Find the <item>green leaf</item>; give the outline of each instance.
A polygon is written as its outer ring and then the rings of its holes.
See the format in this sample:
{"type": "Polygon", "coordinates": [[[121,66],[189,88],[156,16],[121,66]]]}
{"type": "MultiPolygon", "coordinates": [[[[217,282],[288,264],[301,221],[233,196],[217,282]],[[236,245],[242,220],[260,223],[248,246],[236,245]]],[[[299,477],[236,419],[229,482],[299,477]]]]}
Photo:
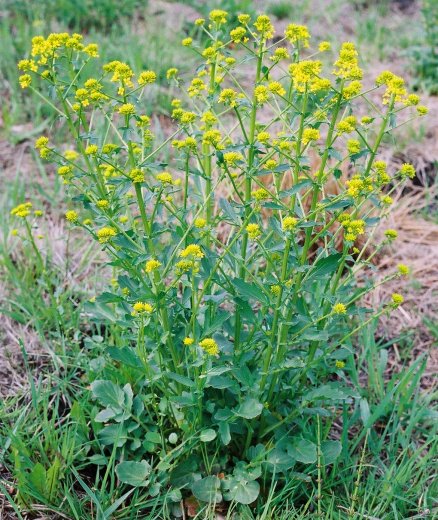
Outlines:
{"type": "Polygon", "coordinates": [[[310,441],[302,439],[288,447],[288,452],[291,457],[298,461],[303,463],[308,464],[316,462],[317,458],[317,448],[315,444],[310,441]]]}
{"type": "Polygon", "coordinates": [[[207,443],[210,442],[215,439],[217,435],[214,429],[207,429],[203,431],[202,431],[200,435],[200,438],[201,442],[207,443]]]}
{"type": "Polygon", "coordinates": [[[259,301],[262,303],[266,304],[270,303],[267,297],[262,290],[253,284],[248,283],[238,278],[232,279],[232,283],[236,290],[239,296],[241,296],[245,299],[251,299],[259,301]]]}
{"type": "Polygon", "coordinates": [[[260,486],[258,482],[253,480],[236,479],[232,478],[228,483],[228,487],[229,491],[227,494],[227,500],[233,500],[238,503],[247,505],[250,504],[256,500],[260,492],[260,486]]]}
{"type": "Polygon", "coordinates": [[[191,489],[195,497],[199,500],[203,502],[216,503],[222,501],[222,495],[219,490],[220,490],[220,479],[216,476],[208,476],[204,478],[196,481],[192,484],[191,489]]]}
{"type": "Polygon", "coordinates": [[[309,274],[309,280],[312,279],[312,280],[321,278],[337,270],[337,269],[342,257],[342,253],[336,253],[327,257],[319,259],[313,266],[309,274]]]}
{"type": "Polygon", "coordinates": [[[187,387],[194,388],[196,387],[196,383],[194,381],[187,377],[182,375],[171,372],[166,372],[166,376],[170,379],[171,379],[187,387]]]}
{"type": "Polygon", "coordinates": [[[277,471],[285,471],[292,468],[295,463],[295,459],[288,454],[287,452],[280,448],[275,448],[269,452],[267,458],[267,462],[275,467],[277,471]]]}
{"type": "Polygon", "coordinates": [[[116,321],[117,317],[113,309],[109,306],[103,303],[95,302],[94,303],[90,302],[86,302],[84,305],[84,311],[89,314],[93,317],[100,321],[106,322],[110,322],[114,323],[116,321]]]}
{"type": "Polygon", "coordinates": [[[47,470],[46,479],[46,488],[47,492],[46,496],[50,502],[53,500],[57,493],[60,476],[61,463],[57,456],[54,461],[50,468],[47,470]]]}
{"type": "Polygon", "coordinates": [[[311,402],[315,400],[343,400],[347,399],[352,396],[356,396],[352,389],[343,388],[339,386],[322,385],[322,386],[312,390],[303,396],[303,401],[311,402]]]}
{"type": "Polygon", "coordinates": [[[219,434],[223,445],[225,445],[225,446],[229,444],[231,440],[230,428],[228,423],[224,421],[220,421],[222,422],[219,422],[219,434]]]}
{"type": "Polygon", "coordinates": [[[146,441],[149,442],[156,444],[160,444],[162,440],[161,435],[157,432],[150,431],[146,433],[145,438],[146,441]]]}
{"type": "Polygon", "coordinates": [[[293,195],[298,193],[301,189],[303,189],[312,185],[312,181],[308,179],[306,179],[295,184],[292,188],[285,190],[280,193],[280,197],[293,195]]]}
{"type": "Polygon", "coordinates": [[[91,384],[91,388],[93,397],[99,401],[99,403],[106,407],[111,407],[116,409],[120,409],[124,406],[125,395],[124,391],[118,386],[110,381],[106,380],[96,380],[91,384]]]}
{"type": "Polygon", "coordinates": [[[239,407],[235,413],[237,416],[242,417],[248,419],[252,419],[258,417],[262,413],[263,409],[263,405],[253,398],[249,398],[244,401],[239,407]]]}
{"type": "Polygon", "coordinates": [[[202,336],[209,336],[213,334],[215,332],[221,327],[223,323],[229,319],[231,315],[231,313],[218,311],[215,315],[213,320],[211,324],[207,325],[209,326],[204,329],[202,336]]]}
{"type": "Polygon", "coordinates": [[[46,498],[46,471],[44,467],[41,463],[36,463],[29,475],[29,480],[33,487],[42,497],[46,498]]]}
{"type": "Polygon", "coordinates": [[[228,219],[228,220],[237,225],[239,225],[239,219],[234,209],[231,205],[226,199],[222,198],[219,201],[219,205],[228,219]]]}
{"type": "Polygon", "coordinates": [[[323,456],[325,466],[331,464],[336,460],[340,454],[342,450],[342,445],[340,441],[334,440],[329,440],[321,442],[321,449],[323,456]]]}
{"type": "Polygon", "coordinates": [[[128,366],[135,368],[141,368],[142,364],[139,358],[132,348],[128,347],[120,347],[122,348],[114,347],[109,347],[107,350],[112,359],[121,363],[128,366]]]}
{"type": "Polygon", "coordinates": [[[147,461],[143,460],[139,462],[131,461],[126,461],[119,463],[116,467],[116,472],[117,476],[122,483],[128,484],[135,487],[144,486],[148,484],[148,480],[146,480],[151,471],[151,466],[147,461]]]}
{"type": "Polygon", "coordinates": [[[119,424],[112,424],[107,426],[101,430],[98,434],[99,441],[104,445],[111,445],[115,444],[117,447],[121,447],[125,444],[128,439],[128,436],[125,428],[124,427],[124,423],[119,424]]]}
{"type": "Polygon", "coordinates": [[[100,411],[94,418],[95,422],[104,423],[113,418],[116,416],[116,412],[113,409],[109,408],[105,408],[105,409],[100,411]]]}

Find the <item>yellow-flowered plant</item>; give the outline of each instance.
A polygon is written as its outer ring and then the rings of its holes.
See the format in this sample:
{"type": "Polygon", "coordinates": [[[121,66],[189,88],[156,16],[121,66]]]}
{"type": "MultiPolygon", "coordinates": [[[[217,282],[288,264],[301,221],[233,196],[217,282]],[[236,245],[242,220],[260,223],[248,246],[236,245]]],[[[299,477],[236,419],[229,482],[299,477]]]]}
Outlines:
{"type": "MultiPolygon", "coordinates": [[[[135,373],[129,380],[140,400],[136,429],[151,423],[163,442],[156,445],[148,441],[129,444],[122,435],[114,453],[120,458],[149,459],[154,468],[171,467],[178,462],[178,450],[168,445],[169,432],[177,432],[181,442],[203,441],[194,446],[197,469],[207,477],[208,469],[196,457],[219,454],[215,461],[227,475],[222,483],[210,478],[226,499],[249,504],[259,496],[259,469],[279,480],[298,461],[316,462],[315,440],[306,439],[311,456],[300,457],[296,444],[306,432],[302,425],[323,405],[330,416],[345,394],[326,390],[340,384],[330,374],[348,376],[356,333],[377,317],[404,304],[400,294],[367,313],[360,304],[365,294],[388,279],[380,280],[370,268],[372,257],[397,238],[397,231],[388,229],[382,241],[375,238],[375,225],[389,213],[394,189],[416,174],[411,164],[392,172],[378,156],[383,138],[406,120],[426,112],[399,76],[387,71],[377,76],[375,88],[381,92],[380,103],[366,103],[360,57],[352,41],[333,46],[337,53],[333,66],[325,66],[328,41],[314,42],[306,26],[291,24],[279,35],[268,15],[240,15],[236,26],[229,25],[227,12],[217,9],[196,22],[197,30],[206,33],[203,46],[192,36],[182,40],[201,60],[193,78],[187,78],[174,67],[167,71],[167,79],[180,94],[172,102],[173,129],[163,138],[155,133],[142,101],[157,78],[153,70],[135,70],[133,64],[117,61],[100,65],[97,45],[84,43],[80,35],[65,33],[33,38],[28,58],[19,63],[21,86],[46,94],[72,132],[67,151],[55,146],[53,136],[40,136],[34,144],[42,158],[55,163],[66,187],[67,200],[76,200],[76,207],[65,212],[68,223],[88,233],[109,256],[116,273],[111,293],[96,298],[95,306],[111,305],[112,327],[118,327],[122,351],[114,359],[125,360],[135,373]],[[250,483],[246,495],[233,491],[243,474],[250,483]],[[233,462],[236,458],[253,465],[251,474],[233,462]],[[275,464],[287,451],[291,466],[275,464]],[[92,67],[94,79],[84,75],[92,67]],[[242,69],[250,74],[243,80],[242,69]]],[[[14,209],[11,215],[26,222],[31,218],[31,204],[26,202],[14,209]]],[[[409,274],[408,267],[400,264],[391,278],[409,274]]],[[[110,426],[128,421],[128,414],[110,426]]],[[[99,306],[96,319],[106,315],[99,306]]],[[[171,482],[167,473],[160,485],[171,482]]]]}

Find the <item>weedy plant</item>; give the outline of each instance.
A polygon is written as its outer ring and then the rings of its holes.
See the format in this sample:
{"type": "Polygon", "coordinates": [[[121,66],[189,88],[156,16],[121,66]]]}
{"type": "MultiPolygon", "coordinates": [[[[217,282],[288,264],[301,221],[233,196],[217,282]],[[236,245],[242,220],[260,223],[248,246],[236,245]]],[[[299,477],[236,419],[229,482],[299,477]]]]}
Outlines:
{"type": "MultiPolygon", "coordinates": [[[[86,465],[104,466],[99,486],[114,489],[117,481],[137,488],[135,497],[165,497],[179,515],[181,498],[193,495],[201,503],[263,504],[273,494],[316,473],[318,492],[315,498],[321,514],[321,481],[344,448],[331,434],[332,424],[358,396],[350,383],[346,363],[354,363],[354,341],[359,330],[404,302],[399,293],[373,310],[362,305],[363,296],[390,279],[408,274],[408,267],[401,264],[393,275],[380,279],[372,266],[372,258],[398,236],[396,230],[388,229],[382,242],[374,239],[375,225],[390,212],[392,191],[416,173],[410,163],[391,173],[377,155],[386,135],[416,116],[427,112],[415,94],[407,94],[403,79],[386,70],[377,77],[375,87],[363,92],[357,51],[352,43],[343,43],[329,75],[323,75],[323,65],[316,56],[329,50],[330,44],[321,41],[316,52],[309,51],[310,34],[305,26],[292,24],[273,42],[275,30],[268,16],[239,15],[237,27],[228,25],[226,11],[212,10],[208,18],[195,21],[208,39],[205,49],[188,37],[181,42],[201,60],[194,78],[180,77],[176,68],[167,70],[167,78],[182,97],[172,100],[174,128],[160,140],[152,134],[150,114],[143,113],[148,91],[157,78],[152,69],[135,73],[129,64],[116,60],[98,67],[98,46],[83,43],[81,35],[60,33],[33,39],[29,58],[19,63],[21,85],[42,95],[69,127],[75,147],[56,149],[48,136],[40,136],[35,145],[42,158],[55,164],[65,184],[70,207],[65,215],[72,226],[81,229],[107,253],[114,276],[112,288],[84,306],[91,319],[118,332],[103,337],[107,355],[90,384],[95,405],[90,418],[95,442],[87,445],[86,465]],[[380,103],[374,103],[369,93],[382,88],[380,103]]],[[[32,244],[31,202],[24,202],[11,212],[23,221],[27,238],[32,244]]]]}

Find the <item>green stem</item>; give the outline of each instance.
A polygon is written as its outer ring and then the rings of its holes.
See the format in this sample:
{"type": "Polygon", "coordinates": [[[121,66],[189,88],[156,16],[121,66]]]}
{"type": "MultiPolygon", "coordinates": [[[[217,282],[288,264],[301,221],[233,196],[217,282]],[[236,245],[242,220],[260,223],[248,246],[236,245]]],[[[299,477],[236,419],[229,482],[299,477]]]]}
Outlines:
{"type": "MultiPolygon", "coordinates": [[[[254,93],[253,97],[250,121],[249,139],[246,143],[249,145],[248,162],[248,166],[245,178],[245,190],[244,194],[245,206],[244,210],[245,220],[247,220],[248,216],[251,212],[250,203],[251,199],[252,171],[255,154],[255,146],[254,148],[257,110],[257,100],[254,93]]],[[[238,352],[240,346],[241,328],[242,326],[239,308],[236,308],[234,343],[235,352],[238,352]]],[[[242,267],[246,259],[248,240],[248,235],[246,230],[242,238],[241,251],[242,265],[238,276],[243,280],[245,279],[245,269],[242,267]]],[[[257,66],[255,82],[255,87],[258,84],[260,77],[262,67],[264,50],[264,41],[261,40],[257,61],[257,66]]]]}

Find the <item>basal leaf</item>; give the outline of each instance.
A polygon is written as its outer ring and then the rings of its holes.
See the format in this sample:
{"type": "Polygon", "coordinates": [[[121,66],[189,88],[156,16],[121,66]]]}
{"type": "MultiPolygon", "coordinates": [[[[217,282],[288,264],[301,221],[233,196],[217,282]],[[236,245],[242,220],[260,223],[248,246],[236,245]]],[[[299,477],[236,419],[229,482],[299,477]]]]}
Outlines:
{"type": "Polygon", "coordinates": [[[151,471],[151,466],[147,461],[143,460],[139,462],[131,461],[126,461],[119,463],[116,467],[116,472],[117,476],[122,483],[128,484],[135,487],[144,486],[148,484],[147,478],[151,471]]]}

